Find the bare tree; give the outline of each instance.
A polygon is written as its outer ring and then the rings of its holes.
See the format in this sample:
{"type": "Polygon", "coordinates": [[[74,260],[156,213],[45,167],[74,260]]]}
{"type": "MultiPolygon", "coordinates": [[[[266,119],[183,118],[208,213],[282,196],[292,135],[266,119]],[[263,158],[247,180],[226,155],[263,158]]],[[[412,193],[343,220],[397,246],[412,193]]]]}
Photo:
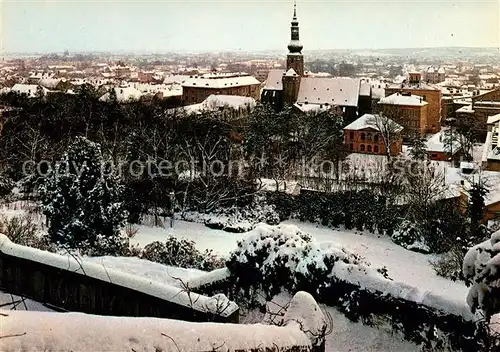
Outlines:
{"type": "Polygon", "coordinates": [[[402,138],[403,127],[397,123],[391,118],[393,114],[385,112],[378,115],[374,115],[367,119],[367,123],[379,132],[380,136],[385,147],[385,155],[389,163],[392,157],[391,150],[395,143],[402,138]]]}

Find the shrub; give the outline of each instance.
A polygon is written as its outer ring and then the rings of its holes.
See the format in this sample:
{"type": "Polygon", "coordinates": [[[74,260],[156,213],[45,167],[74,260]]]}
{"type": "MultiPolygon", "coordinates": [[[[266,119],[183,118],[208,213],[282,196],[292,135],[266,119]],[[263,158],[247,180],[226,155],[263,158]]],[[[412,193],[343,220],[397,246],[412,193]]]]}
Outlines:
{"type": "Polygon", "coordinates": [[[314,242],[310,236],[301,232],[296,226],[290,225],[271,226],[262,224],[240,241],[236,250],[231,253],[227,266],[237,286],[249,294],[251,288],[261,289],[269,298],[280,292],[283,287],[292,292],[304,290],[316,295],[323,288],[327,287],[337,280],[346,280],[345,273],[358,273],[375,276],[386,280],[387,276],[385,269],[376,270],[368,268],[370,264],[358,255],[350,253],[343,248],[333,245],[323,247],[318,243],[314,242]],[[341,275],[336,278],[335,274],[341,275]]]}
{"type": "Polygon", "coordinates": [[[463,251],[453,250],[444,254],[438,259],[430,262],[433,268],[437,275],[450,279],[453,281],[464,280],[462,270],[462,266],[464,255],[463,251]]]}
{"type": "Polygon", "coordinates": [[[50,245],[48,239],[44,236],[42,234],[38,225],[34,222],[32,217],[28,214],[9,218],[4,217],[0,219],[0,233],[4,234],[13,242],[20,245],[27,246],[44,250],[50,250],[50,245]]]}
{"type": "Polygon", "coordinates": [[[177,239],[176,237],[170,236],[164,243],[157,241],[147,244],[141,254],[141,258],[166,265],[210,271],[215,269],[224,267],[224,261],[215,256],[212,251],[207,250],[203,253],[197,250],[193,241],[188,241],[184,239],[177,239]]]}
{"type": "Polygon", "coordinates": [[[206,226],[216,229],[219,229],[230,232],[241,233],[251,231],[257,224],[262,222],[273,225],[279,224],[280,220],[280,217],[276,210],[276,207],[267,203],[265,197],[261,195],[258,195],[253,198],[252,202],[248,205],[241,207],[234,206],[230,208],[222,208],[215,212],[213,217],[209,215],[205,222],[206,226]]]}
{"type": "Polygon", "coordinates": [[[126,236],[130,239],[135,237],[138,232],[138,227],[133,225],[134,224],[128,223],[127,224],[125,227],[125,232],[126,236]]]}

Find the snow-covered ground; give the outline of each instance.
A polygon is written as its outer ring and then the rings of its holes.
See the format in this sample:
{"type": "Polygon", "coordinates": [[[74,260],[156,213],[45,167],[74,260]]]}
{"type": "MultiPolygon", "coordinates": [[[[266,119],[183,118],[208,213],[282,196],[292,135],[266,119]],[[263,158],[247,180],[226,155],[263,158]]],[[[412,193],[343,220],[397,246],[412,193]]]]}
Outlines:
{"type": "Polygon", "coordinates": [[[436,275],[429,261],[437,258],[433,255],[428,255],[410,251],[392,242],[390,238],[373,234],[367,232],[341,231],[314,224],[292,220],[284,222],[296,225],[304,232],[312,235],[318,242],[333,242],[345,248],[366,258],[375,267],[386,266],[391,279],[419,288],[423,295],[428,291],[452,301],[465,306],[468,289],[462,282],[454,282],[436,275]]]}
{"type": "Polygon", "coordinates": [[[138,232],[131,241],[132,244],[137,244],[142,247],[154,241],[165,241],[170,236],[175,236],[176,238],[189,240],[196,242],[196,248],[200,250],[211,249],[217,254],[224,256],[237,247],[237,241],[245,235],[243,234],[231,233],[220,230],[216,230],[208,228],[204,224],[175,220],[173,228],[150,227],[142,225],[137,227],[138,232]]]}
{"type": "MultiPolygon", "coordinates": [[[[301,222],[297,220],[289,220],[284,223],[298,226],[302,231],[311,235],[320,243],[332,242],[364,257],[376,267],[386,266],[392,279],[417,288],[423,294],[431,292],[466,308],[466,298],[468,290],[463,283],[450,281],[436,275],[429,263],[435,256],[411,252],[393,243],[390,238],[369,233],[341,230],[335,230],[314,224],[301,222]]],[[[334,319],[334,330],[327,344],[327,351],[418,351],[417,347],[386,331],[350,322],[340,313],[333,308],[327,308],[334,319]]],[[[246,235],[211,229],[203,224],[176,220],[172,229],[146,226],[138,226],[138,232],[131,242],[143,247],[154,241],[163,241],[170,235],[195,242],[199,250],[211,249],[220,256],[226,256],[237,247],[237,242],[246,235]]],[[[164,284],[178,286],[180,277],[183,281],[202,275],[202,271],[164,266],[160,264],[133,258],[99,257],[97,258],[85,258],[87,261],[102,265],[108,268],[122,271],[164,284]]],[[[0,209],[0,213],[8,216],[21,215],[20,209],[0,209]]],[[[40,306],[38,310],[47,310],[45,306],[40,306]]],[[[3,295],[5,300],[11,297],[3,295]]]]}
{"type": "MultiPolygon", "coordinates": [[[[378,267],[386,266],[392,279],[418,288],[423,293],[432,292],[456,303],[466,305],[467,288],[462,282],[456,282],[437,276],[430,264],[430,260],[436,259],[436,256],[423,254],[410,251],[392,242],[390,238],[365,232],[334,230],[326,227],[310,223],[306,223],[295,220],[290,220],[283,223],[297,225],[302,231],[311,235],[319,242],[333,242],[345,248],[366,258],[373,266],[378,267]]],[[[137,234],[132,241],[142,246],[157,240],[162,241],[169,235],[194,241],[198,250],[212,249],[219,255],[226,256],[237,247],[237,241],[246,235],[209,229],[202,224],[176,221],[172,229],[155,228],[140,226],[137,234]]]]}

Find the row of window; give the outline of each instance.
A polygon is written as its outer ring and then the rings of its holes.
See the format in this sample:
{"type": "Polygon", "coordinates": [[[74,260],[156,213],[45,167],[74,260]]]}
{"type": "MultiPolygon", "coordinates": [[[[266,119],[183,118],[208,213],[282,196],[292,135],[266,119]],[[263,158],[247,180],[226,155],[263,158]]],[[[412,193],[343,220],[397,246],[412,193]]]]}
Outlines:
{"type": "MultiPolygon", "coordinates": [[[[372,147],[372,145],[368,145],[366,146],[363,144],[360,145],[360,151],[362,152],[366,152],[372,153],[370,152],[379,153],[379,146],[376,145],[372,147]]],[[[350,150],[354,150],[354,148],[353,144],[350,144],[349,146],[350,150]]]]}
{"type": "MultiPolygon", "coordinates": [[[[379,135],[375,133],[376,134],[368,133],[362,133],[361,132],[360,137],[362,141],[368,140],[366,141],[371,141],[378,142],[379,140],[379,135]]],[[[349,138],[351,139],[349,140],[354,140],[355,136],[354,132],[350,132],[349,138]]]]}

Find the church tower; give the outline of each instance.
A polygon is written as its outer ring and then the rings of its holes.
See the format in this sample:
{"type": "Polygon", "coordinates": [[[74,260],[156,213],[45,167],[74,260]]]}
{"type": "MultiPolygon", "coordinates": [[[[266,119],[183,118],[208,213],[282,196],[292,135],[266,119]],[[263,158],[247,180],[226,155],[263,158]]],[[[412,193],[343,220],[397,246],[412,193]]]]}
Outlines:
{"type": "Polygon", "coordinates": [[[304,65],[303,56],[301,52],[303,48],[300,42],[299,37],[299,23],[297,19],[296,8],[296,3],[294,3],[294,11],[293,18],[291,24],[291,39],[288,45],[289,52],[287,56],[287,71],[293,69],[299,76],[303,76],[304,72],[304,65]]]}

